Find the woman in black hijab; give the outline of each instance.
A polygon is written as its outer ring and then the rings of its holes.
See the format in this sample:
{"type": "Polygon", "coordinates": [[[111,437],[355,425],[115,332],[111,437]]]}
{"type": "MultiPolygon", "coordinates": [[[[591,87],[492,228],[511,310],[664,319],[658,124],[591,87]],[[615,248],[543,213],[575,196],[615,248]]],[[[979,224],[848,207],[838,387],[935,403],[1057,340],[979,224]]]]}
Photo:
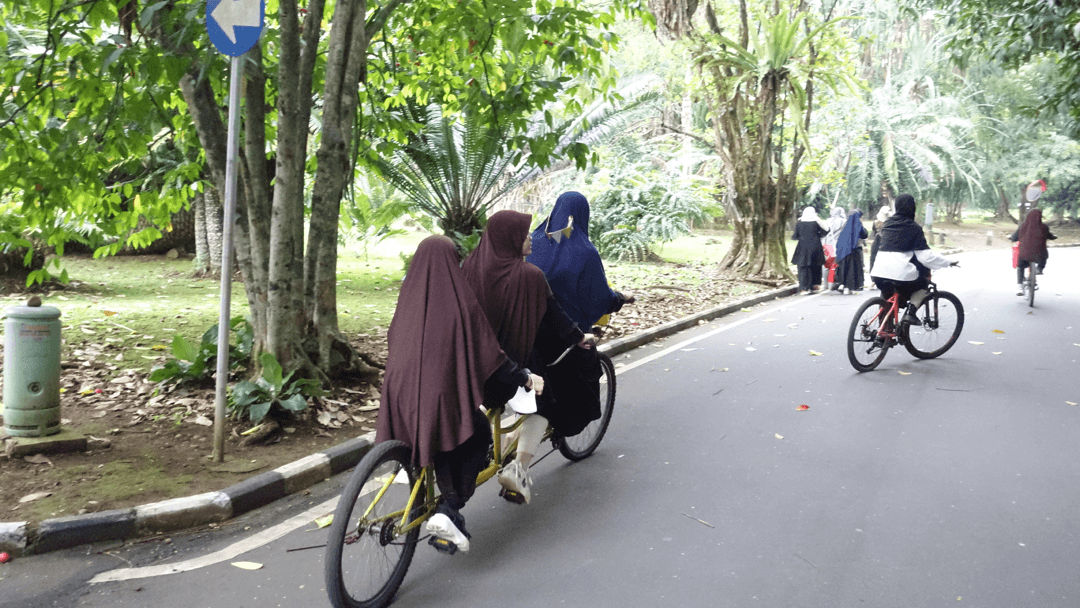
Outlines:
{"type": "Polygon", "coordinates": [[[798,241],[791,260],[798,268],[799,291],[806,296],[820,288],[822,280],[822,266],[826,262],[821,239],[829,233],[821,224],[813,207],[806,207],[796,225],[792,239],[798,241]]]}
{"type": "Polygon", "coordinates": [[[474,491],[477,475],[486,464],[487,449],[491,441],[490,426],[478,407],[487,395],[513,393],[517,386],[535,387],[542,392],[542,379],[522,369],[502,351],[476,296],[461,271],[454,243],[444,236],[431,236],[420,242],[401,287],[397,304],[387,335],[388,354],[381,392],[376,441],[397,439],[411,446],[413,465],[420,467],[433,464],[441,496],[438,512],[426,522],[428,532],[455,543],[460,551],[469,551],[469,540],[460,511],[474,491]]]}
{"type": "MultiPolygon", "coordinates": [[[[895,213],[885,221],[880,232],[872,245],[872,259],[871,278],[881,291],[882,298],[888,298],[899,292],[901,308],[915,292],[925,289],[928,285],[930,270],[943,268],[957,264],[930,249],[922,228],[915,221],[916,204],[912,194],[900,194],[895,201],[895,213]]],[[[916,305],[921,304],[921,297],[915,297],[912,303],[916,305]]]]}

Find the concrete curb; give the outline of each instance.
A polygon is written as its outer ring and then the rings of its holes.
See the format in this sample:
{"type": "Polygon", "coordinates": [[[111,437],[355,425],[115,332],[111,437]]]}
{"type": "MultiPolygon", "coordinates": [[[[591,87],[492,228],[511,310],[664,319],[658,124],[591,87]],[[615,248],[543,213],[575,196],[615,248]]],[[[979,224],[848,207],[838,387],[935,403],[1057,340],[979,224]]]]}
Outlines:
{"type": "MultiPolygon", "coordinates": [[[[178,498],[128,508],[44,520],[36,525],[26,522],[0,522],[0,549],[17,555],[38,554],[94,542],[125,539],[143,534],[158,533],[209,524],[227,520],[309,487],[356,465],[374,443],[374,432],[369,433],[252,477],[219,491],[178,498]]],[[[735,312],[743,308],[797,293],[797,286],[789,286],[749,297],[734,303],[717,307],[603,344],[601,350],[610,355],[617,355],[715,318],[735,312]]]]}
{"type": "Polygon", "coordinates": [[[219,491],[166,500],[134,507],[44,520],[35,526],[27,522],[0,522],[0,549],[18,555],[43,553],[94,542],[124,539],[140,535],[166,532],[224,521],[268,504],[285,496],[305,489],[336,474],[347,470],[358,463],[374,442],[374,433],[368,433],[275,469],[252,477],[219,491]]]}
{"type": "Polygon", "coordinates": [[[798,287],[794,285],[759,294],[738,302],[712,308],[693,315],[672,321],[601,345],[598,349],[610,356],[618,355],[638,347],[649,342],[663,338],[690,328],[707,321],[739,311],[743,308],[797,293],[798,287]]]}

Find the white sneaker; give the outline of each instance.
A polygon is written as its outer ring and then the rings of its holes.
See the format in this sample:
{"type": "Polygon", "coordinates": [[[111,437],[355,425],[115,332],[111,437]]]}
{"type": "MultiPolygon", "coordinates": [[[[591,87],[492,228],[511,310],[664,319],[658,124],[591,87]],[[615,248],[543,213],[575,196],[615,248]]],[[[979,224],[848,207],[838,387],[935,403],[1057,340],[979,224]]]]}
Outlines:
{"type": "Polygon", "coordinates": [[[448,541],[456,545],[458,551],[467,552],[470,547],[468,537],[466,537],[446,514],[441,513],[437,513],[428,519],[425,526],[428,533],[448,541]]]}
{"type": "Polygon", "coordinates": [[[850,288],[844,288],[843,292],[845,296],[846,295],[850,295],[852,292],[850,288]]]}
{"type": "Polygon", "coordinates": [[[1023,296],[1025,292],[1025,286],[1022,284],[1018,284],[1017,292],[1016,295],[1019,296],[1023,296]]]}
{"type": "Polygon", "coordinates": [[[499,473],[498,480],[501,486],[508,491],[516,493],[521,496],[527,505],[531,499],[531,480],[524,466],[517,460],[513,460],[502,469],[499,473]]]}

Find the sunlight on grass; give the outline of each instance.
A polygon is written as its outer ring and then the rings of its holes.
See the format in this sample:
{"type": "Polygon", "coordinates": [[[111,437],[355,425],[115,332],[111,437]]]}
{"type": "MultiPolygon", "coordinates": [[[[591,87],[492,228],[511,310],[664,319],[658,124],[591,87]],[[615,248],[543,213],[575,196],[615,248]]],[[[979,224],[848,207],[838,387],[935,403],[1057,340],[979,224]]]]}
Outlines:
{"type": "Polygon", "coordinates": [[[680,237],[669,243],[654,245],[653,251],[665,261],[677,263],[717,263],[723,258],[731,244],[731,238],[730,233],[717,233],[710,234],[693,234],[680,237]]]}

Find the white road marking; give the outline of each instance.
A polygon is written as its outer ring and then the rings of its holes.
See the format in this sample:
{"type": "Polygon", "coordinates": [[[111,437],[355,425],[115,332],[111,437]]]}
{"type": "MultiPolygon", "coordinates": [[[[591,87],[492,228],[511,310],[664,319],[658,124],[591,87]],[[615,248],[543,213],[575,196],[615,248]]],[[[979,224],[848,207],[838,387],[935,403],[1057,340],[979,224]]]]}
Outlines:
{"type": "Polygon", "coordinates": [[[227,561],[247,552],[269,543],[304,525],[317,517],[333,511],[337,504],[339,497],[335,497],[271,527],[213,553],[180,562],[135,568],[121,568],[100,573],[92,578],[88,583],[93,584],[109,582],[116,582],[185,572],[227,561]]]}
{"type": "Polygon", "coordinates": [[[685,340],[641,359],[616,368],[615,373],[619,375],[668,355],[683,348],[744,324],[776,311],[782,311],[792,306],[796,306],[800,303],[805,302],[812,298],[820,296],[820,293],[809,297],[803,297],[779,307],[769,307],[759,312],[734,322],[729,323],[694,337],[685,340]]]}

